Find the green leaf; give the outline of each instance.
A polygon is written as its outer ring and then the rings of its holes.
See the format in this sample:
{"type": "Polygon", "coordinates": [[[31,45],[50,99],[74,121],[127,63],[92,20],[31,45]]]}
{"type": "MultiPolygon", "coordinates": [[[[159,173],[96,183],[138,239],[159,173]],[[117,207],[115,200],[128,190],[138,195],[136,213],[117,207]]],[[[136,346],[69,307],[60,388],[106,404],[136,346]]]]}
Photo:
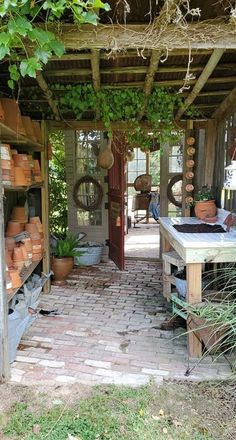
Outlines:
{"type": "Polygon", "coordinates": [[[15,19],[11,19],[8,23],[8,29],[10,34],[18,34],[24,37],[26,36],[28,31],[32,30],[32,26],[29,20],[28,20],[24,17],[23,17],[20,16],[15,19]]]}
{"type": "Polygon", "coordinates": [[[9,56],[10,52],[10,51],[8,47],[6,46],[2,46],[1,44],[0,49],[0,60],[4,59],[4,57],[8,54],[9,56]]]}
{"type": "Polygon", "coordinates": [[[62,56],[65,51],[65,47],[64,47],[63,43],[57,40],[54,40],[50,42],[50,45],[49,45],[52,50],[58,57],[62,56]]]}
{"type": "Polygon", "coordinates": [[[42,49],[38,49],[35,51],[35,55],[38,60],[45,64],[47,63],[49,58],[51,54],[51,52],[50,51],[46,51],[42,49]]]}
{"type": "Polygon", "coordinates": [[[11,38],[9,34],[5,32],[1,32],[0,35],[0,44],[8,46],[7,45],[9,44],[10,38],[11,38]]]}
{"type": "Polygon", "coordinates": [[[45,44],[49,44],[55,38],[53,33],[39,28],[34,27],[30,32],[29,30],[28,34],[29,38],[33,41],[37,41],[38,43],[41,47],[45,45],[45,44]]]}
{"type": "Polygon", "coordinates": [[[22,76],[24,77],[27,75],[34,78],[36,77],[36,72],[37,70],[41,70],[41,65],[38,60],[34,57],[32,57],[21,61],[20,66],[20,71],[22,76]]]}
{"type": "Polygon", "coordinates": [[[14,81],[12,80],[8,80],[8,86],[10,89],[14,89],[14,81]]]}

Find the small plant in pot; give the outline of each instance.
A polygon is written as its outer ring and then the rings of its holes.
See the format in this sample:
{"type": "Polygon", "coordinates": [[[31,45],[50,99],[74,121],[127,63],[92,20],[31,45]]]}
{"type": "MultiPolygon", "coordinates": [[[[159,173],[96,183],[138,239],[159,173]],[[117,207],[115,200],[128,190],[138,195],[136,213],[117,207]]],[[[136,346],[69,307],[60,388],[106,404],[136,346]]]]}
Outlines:
{"type": "Polygon", "coordinates": [[[197,217],[201,220],[207,221],[210,222],[215,222],[216,220],[216,214],[217,210],[213,194],[212,193],[210,188],[206,185],[204,185],[200,191],[196,194],[194,201],[194,209],[196,217],[197,217]]]}
{"type": "Polygon", "coordinates": [[[74,265],[74,257],[78,258],[84,253],[77,249],[79,241],[79,238],[75,235],[71,234],[67,234],[67,236],[63,239],[58,239],[54,245],[52,252],[52,260],[51,265],[54,275],[53,277],[55,284],[64,284],[67,277],[72,270],[74,265]]]}

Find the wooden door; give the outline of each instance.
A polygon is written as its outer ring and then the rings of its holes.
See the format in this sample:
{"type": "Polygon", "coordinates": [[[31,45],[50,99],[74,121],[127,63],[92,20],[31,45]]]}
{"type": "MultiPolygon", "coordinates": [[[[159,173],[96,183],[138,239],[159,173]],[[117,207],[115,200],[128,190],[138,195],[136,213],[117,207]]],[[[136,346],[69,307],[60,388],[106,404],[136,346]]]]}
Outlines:
{"type": "Polygon", "coordinates": [[[114,155],[114,163],[108,174],[109,190],[108,189],[109,209],[109,257],[113,260],[120,270],[124,270],[124,237],[125,227],[124,223],[125,219],[124,210],[125,178],[124,148],[118,148],[117,135],[112,144],[112,151],[114,155]]]}

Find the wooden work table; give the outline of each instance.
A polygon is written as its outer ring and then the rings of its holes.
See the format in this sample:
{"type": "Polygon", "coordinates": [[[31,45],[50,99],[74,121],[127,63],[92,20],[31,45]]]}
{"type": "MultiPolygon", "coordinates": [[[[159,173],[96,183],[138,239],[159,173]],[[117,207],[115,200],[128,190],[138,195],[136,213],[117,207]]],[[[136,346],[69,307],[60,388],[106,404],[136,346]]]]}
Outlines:
{"type": "MultiPolygon", "coordinates": [[[[179,232],[172,226],[179,224],[199,224],[204,223],[194,217],[183,217],[171,218],[164,217],[159,218],[160,226],[160,231],[162,243],[162,252],[168,252],[172,247],[184,261],[186,265],[187,289],[187,302],[192,303],[197,303],[202,301],[202,267],[203,263],[211,263],[236,262],[236,231],[221,233],[185,233],[179,232]]],[[[200,357],[202,350],[201,343],[193,333],[188,333],[188,348],[190,357],[200,357]]]]}

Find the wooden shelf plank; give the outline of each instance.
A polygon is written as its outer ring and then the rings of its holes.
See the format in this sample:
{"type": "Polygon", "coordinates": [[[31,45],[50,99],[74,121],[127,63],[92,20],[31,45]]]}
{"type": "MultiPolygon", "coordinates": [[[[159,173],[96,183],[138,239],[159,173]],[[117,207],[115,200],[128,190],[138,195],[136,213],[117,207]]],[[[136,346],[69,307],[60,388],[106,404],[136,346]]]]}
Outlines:
{"type": "Polygon", "coordinates": [[[14,289],[11,293],[7,295],[7,299],[9,303],[10,301],[18,291],[23,285],[35,269],[42,260],[42,257],[41,259],[37,261],[32,263],[28,268],[23,269],[22,273],[20,275],[22,282],[21,286],[18,288],[14,289]]]}
{"type": "Polygon", "coordinates": [[[33,184],[29,186],[17,186],[3,185],[4,190],[7,191],[27,191],[31,189],[37,188],[41,188],[43,186],[44,182],[39,182],[34,184],[33,184]]]}
{"type": "Polygon", "coordinates": [[[17,146],[21,148],[26,147],[31,151],[44,151],[44,149],[43,145],[39,143],[29,139],[24,136],[17,133],[13,130],[2,123],[0,121],[0,138],[2,143],[8,143],[17,146]]]}

